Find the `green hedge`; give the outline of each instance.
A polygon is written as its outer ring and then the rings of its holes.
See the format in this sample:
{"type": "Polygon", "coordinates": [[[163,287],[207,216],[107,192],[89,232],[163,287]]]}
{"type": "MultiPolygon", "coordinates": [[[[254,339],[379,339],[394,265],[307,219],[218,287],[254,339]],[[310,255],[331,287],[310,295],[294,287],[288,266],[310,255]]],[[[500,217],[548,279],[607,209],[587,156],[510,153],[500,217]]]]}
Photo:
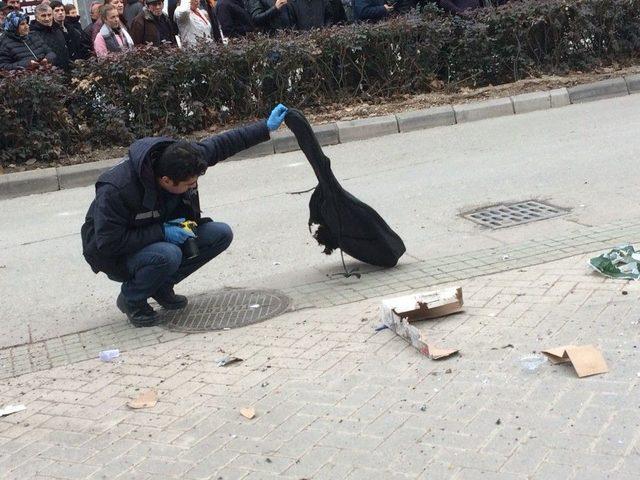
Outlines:
{"type": "Polygon", "coordinates": [[[326,29],[305,34],[285,33],[276,37],[258,36],[225,46],[210,44],[186,51],[146,48],[111,61],[92,60],[78,64],[71,78],[55,72],[24,73],[0,78],[0,90],[4,99],[0,113],[0,162],[17,163],[31,158],[53,159],[62,154],[72,154],[87,146],[126,145],[132,138],[153,134],[184,134],[218,123],[264,117],[277,101],[303,109],[346,101],[428,92],[434,79],[458,86],[478,86],[511,82],[525,77],[587,69],[633,60],[640,50],[640,0],[531,0],[478,10],[466,17],[447,16],[428,4],[421,12],[375,24],[360,24],[326,29]]]}

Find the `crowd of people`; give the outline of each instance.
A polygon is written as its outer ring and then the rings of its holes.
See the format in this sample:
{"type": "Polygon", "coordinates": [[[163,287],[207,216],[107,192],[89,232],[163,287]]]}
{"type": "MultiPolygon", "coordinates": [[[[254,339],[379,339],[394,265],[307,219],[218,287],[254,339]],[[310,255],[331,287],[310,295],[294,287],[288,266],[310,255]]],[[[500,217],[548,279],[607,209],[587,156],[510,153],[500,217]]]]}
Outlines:
{"type": "MultiPolygon", "coordinates": [[[[176,45],[180,47],[192,45],[202,39],[224,43],[253,31],[271,34],[281,29],[306,30],[355,21],[377,21],[398,13],[404,13],[415,7],[417,0],[168,0],[166,14],[164,0],[112,0],[96,1],[90,5],[91,23],[83,27],[76,7],[72,4],[64,4],[57,0],[43,0],[35,9],[35,19],[31,20],[20,8],[20,0],[0,0],[0,70],[32,69],[42,65],[50,64],[69,71],[75,60],[88,58],[93,55],[103,57],[132,50],[139,45],[176,45]]],[[[433,0],[446,10],[456,13],[479,6],[484,0],[433,0]]]]}

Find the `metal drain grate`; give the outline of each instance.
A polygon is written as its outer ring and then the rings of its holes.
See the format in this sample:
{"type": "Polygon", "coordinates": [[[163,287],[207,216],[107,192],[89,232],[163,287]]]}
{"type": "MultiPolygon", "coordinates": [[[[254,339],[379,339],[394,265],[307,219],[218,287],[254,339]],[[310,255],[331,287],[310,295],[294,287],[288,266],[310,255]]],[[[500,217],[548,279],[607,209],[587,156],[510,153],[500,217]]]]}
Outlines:
{"type": "Polygon", "coordinates": [[[536,201],[531,200],[523,202],[506,205],[498,205],[464,214],[462,215],[466,218],[484,226],[494,229],[504,228],[545,219],[551,218],[567,214],[568,210],[557,207],[536,201]]]}
{"type": "Polygon", "coordinates": [[[275,291],[251,290],[225,290],[211,295],[194,298],[184,310],[165,311],[163,324],[167,329],[190,333],[236,328],[263,321],[281,314],[288,310],[290,302],[289,298],[283,294],[275,291]]]}

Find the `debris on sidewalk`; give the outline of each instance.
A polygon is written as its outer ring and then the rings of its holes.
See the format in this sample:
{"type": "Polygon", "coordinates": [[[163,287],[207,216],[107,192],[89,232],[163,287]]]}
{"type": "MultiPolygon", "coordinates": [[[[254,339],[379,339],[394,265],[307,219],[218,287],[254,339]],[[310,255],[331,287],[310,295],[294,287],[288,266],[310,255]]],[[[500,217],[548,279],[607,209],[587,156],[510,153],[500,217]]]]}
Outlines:
{"type": "Polygon", "coordinates": [[[461,286],[449,289],[415,294],[382,301],[381,316],[382,323],[395,333],[409,342],[421,353],[433,360],[443,359],[458,353],[458,349],[440,348],[429,342],[419,329],[409,323],[416,321],[437,318],[462,311],[463,302],[461,286]]]}
{"type": "Polygon", "coordinates": [[[135,399],[130,400],[127,404],[128,408],[135,409],[150,408],[154,407],[157,403],[158,399],[157,392],[152,389],[141,392],[135,399]]]}
{"type": "Polygon", "coordinates": [[[9,415],[20,412],[21,411],[26,410],[26,406],[22,405],[8,405],[0,409],[0,417],[8,416],[9,415]]]}
{"type": "Polygon", "coordinates": [[[217,367],[222,367],[230,365],[234,363],[242,362],[244,360],[242,359],[237,357],[231,356],[226,356],[216,360],[217,367]]]}
{"type": "Polygon", "coordinates": [[[409,322],[436,318],[445,316],[463,311],[463,304],[462,291],[461,287],[455,287],[450,289],[435,291],[431,291],[419,294],[410,295],[389,300],[389,302],[393,302],[392,308],[395,313],[402,318],[406,318],[409,322]]]}
{"type": "Polygon", "coordinates": [[[252,407],[247,407],[240,409],[240,414],[244,417],[248,419],[252,419],[255,417],[256,413],[254,408],[252,407]]]}
{"type": "Polygon", "coordinates": [[[589,264],[593,269],[610,278],[621,279],[627,279],[640,280],[640,252],[636,252],[632,245],[626,244],[617,247],[608,252],[596,257],[590,259],[589,264]]]}
{"type": "Polygon", "coordinates": [[[514,345],[512,344],[506,344],[506,345],[499,347],[492,347],[491,350],[497,350],[510,348],[514,348],[514,345]]]}
{"type": "Polygon", "coordinates": [[[528,373],[532,373],[536,371],[540,366],[546,362],[546,358],[543,356],[533,354],[531,355],[527,355],[521,358],[520,359],[520,364],[523,370],[528,373]]]}
{"type": "Polygon", "coordinates": [[[607,373],[608,369],[604,358],[599,350],[592,345],[577,346],[567,345],[542,351],[550,360],[553,364],[570,363],[572,364],[579,378],[593,375],[607,373]]]}
{"type": "Polygon", "coordinates": [[[99,357],[101,361],[106,362],[110,362],[119,357],[120,353],[119,349],[112,349],[108,350],[104,350],[99,353],[99,357]]]}

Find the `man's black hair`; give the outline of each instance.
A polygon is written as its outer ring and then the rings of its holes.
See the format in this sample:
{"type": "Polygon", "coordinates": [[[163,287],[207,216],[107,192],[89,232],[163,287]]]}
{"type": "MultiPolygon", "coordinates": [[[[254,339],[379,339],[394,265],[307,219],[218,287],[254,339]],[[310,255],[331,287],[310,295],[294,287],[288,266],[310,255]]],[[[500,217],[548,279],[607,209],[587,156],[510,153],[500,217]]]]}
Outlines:
{"type": "Polygon", "coordinates": [[[153,167],[155,177],[159,178],[166,176],[171,179],[174,183],[178,183],[204,174],[208,166],[200,151],[189,142],[185,141],[177,141],[166,148],[154,163],[153,167]]]}
{"type": "Polygon", "coordinates": [[[61,1],[57,0],[52,0],[49,4],[53,11],[53,9],[61,6],[64,7],[64,5],[61,1]]]}

